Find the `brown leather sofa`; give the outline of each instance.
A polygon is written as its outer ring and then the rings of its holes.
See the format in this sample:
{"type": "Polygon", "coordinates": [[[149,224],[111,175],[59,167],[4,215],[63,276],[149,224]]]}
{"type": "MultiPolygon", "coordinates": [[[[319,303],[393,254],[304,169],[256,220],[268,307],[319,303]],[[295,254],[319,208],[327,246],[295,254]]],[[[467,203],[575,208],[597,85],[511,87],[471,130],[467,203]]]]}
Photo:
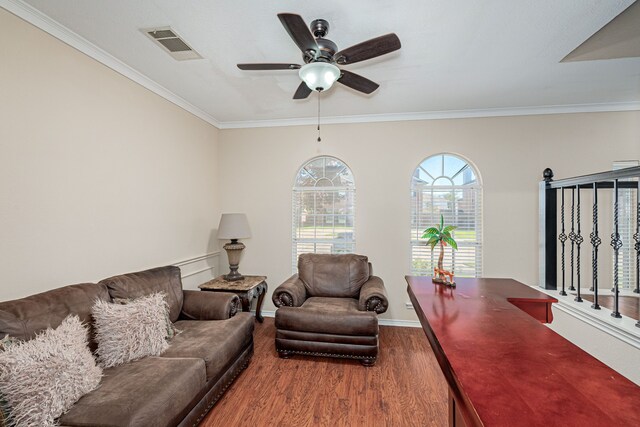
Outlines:
{"type": "MultiPolygon", "coordinates": [[[[36,333],[50,327],[57,327],[68,314],[76,314],[91,326],[91,306],[96,299],[133,298],[159,291],[165,292],[170,310],[170,319],[181,332],[172,339],[169,348],[158,357],[148,357],[105,370],[99,387],[82,398],[57,421],[63,426],[196,426],[240,372],[246,367],[253,353],[254,318],[250,313],[238,313],[240,302],[236,294],[202,292],[182,289],[180,268],[170,266],[112,277],[95,284],[88,283],[67,286],[17,300],[0,303],[0,337],[8,335],[25,340],[33,338],[36,333]]],[[[95,351],[96,344],[92,341],[89,346],[95,351]]]]}
{"type": "Polygon", "coordinates": [[[360,360],[363,365],[372,366],[376,361],[378,354],[378,323],[377,314],[385,312],[388,306],[387,294],[382,279],[372,275],[372,267],[366,256],[351,254],[338,255],[320,254],[301,254],[298,260],[298,274],[292,276],[275,290],[272,297],[274,303],[278,308],[275,315],[276,335],[276,348],[280,356],[286,358],[294,354],[350,358],[360,360]]]}

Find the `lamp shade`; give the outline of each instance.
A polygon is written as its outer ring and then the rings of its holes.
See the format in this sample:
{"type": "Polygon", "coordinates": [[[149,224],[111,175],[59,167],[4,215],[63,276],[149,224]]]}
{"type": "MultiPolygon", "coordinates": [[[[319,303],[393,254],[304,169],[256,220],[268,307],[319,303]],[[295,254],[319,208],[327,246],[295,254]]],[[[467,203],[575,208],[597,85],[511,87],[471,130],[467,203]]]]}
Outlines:
{"type": "Polygon", "coordinates": [[[251,233],[246,215],[242,213],[229,213],[225,214],[222,214],[218,229],[217,235],[218,239],[242,239],[251,237],[251,233]]]}
{"type": "Polygon", "coordinates": [[[340,76],[340,72],[339,68],[332,64],[324,62],[313,62],[305,65],[300,68],[299,73],[300,78],[302,79],[311,90],[321,90],[323,91],[329,89],[340,76]]]}

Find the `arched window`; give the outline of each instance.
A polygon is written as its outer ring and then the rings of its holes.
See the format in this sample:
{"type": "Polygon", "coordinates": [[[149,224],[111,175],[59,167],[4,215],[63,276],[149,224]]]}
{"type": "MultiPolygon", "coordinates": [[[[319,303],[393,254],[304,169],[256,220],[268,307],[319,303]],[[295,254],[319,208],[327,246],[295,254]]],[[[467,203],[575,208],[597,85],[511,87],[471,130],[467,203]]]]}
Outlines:
{"type": "Polygon", "coordinates": [[[337,158],[326,156],[320,156],[312,159],[303,165],[297,173],[293,189],[293,255],[293,269],[296,270],[298,256],[303,253],[350,253],[355,251],[355,231],[354,227],[355,213],[355,186],[352,172],[346,164],[337,158]]]}
{"type": "Polygon", "coordinates": [[[444,268],[453,272],[460,277],[480,277],[482,273],[482,188],[478,173],[473,166],[460,157],[450,154],[438,154],[423,160],[413,173],[411,184],[411,223],[412,275],[432,275],[434,266],[438,264],[439,246],[432,250],[421,237],[424,230],[440,223],[440,215],[444,216],[444,224],[458,227],[451,233],[459,248],[454,252],[450,246],[445,246],[444,268]]]}

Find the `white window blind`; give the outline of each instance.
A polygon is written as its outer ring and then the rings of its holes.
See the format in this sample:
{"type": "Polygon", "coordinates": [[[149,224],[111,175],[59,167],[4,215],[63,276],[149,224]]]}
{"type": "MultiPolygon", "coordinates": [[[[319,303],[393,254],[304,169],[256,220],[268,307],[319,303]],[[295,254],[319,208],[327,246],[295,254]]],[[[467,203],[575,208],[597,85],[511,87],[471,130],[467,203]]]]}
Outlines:
{"type": "Polygon", "coordinates": [[[297,260],[299,255],[303,253],[351,253],[355,251],[355,186],[352,172],[345,163],[335,157],[323,156],[314,158],[301,167],[297,174],[293,190],[293,203],[292,234],[293,238],[292,263],[293,272],[297,271],[297,260]]]}
{"type": "Polygon", "coordinates": [[[439,224],[441,215],[443,215],[445,225],[453,225],[457,227],[451,234],[458,244],[458,250],[454,252],[450,246],[445,247],[444,268],[455,273],[459,277],[480,277],[482,273],[482,189],[476,170],[463,159],[451,154],[440,154],[424,159],[414,172],[411,185],[411,223],[412,275],[433,275],[433,269],[437,264],[440,248],[436,247],[433,251],[421,237],[425,229],[439,224]]]}
{"type": "MultiPolygon", "coordinates": [[[[635,289],[636,279],[636,252],[634,248],[635,241],[633,240],[633,236],[636,231],[637,199],[637,190],[630,188],[619,188],[618,193],[619,208],[618,213],[618,229],[623,245],[620,249],[618,261],[618,281],[620,288],[628,290],[635,289]]],[[[613,166],[613,170],[617,170],[630,167],[639,166],[640,162],[636,160],[629,161],[614,161],[613,166]]],[[[612,262],[614,262],[614,256],[612,256],[612,262]]],[[[636,180],[632,178],[628,180],[636,180]]]]}

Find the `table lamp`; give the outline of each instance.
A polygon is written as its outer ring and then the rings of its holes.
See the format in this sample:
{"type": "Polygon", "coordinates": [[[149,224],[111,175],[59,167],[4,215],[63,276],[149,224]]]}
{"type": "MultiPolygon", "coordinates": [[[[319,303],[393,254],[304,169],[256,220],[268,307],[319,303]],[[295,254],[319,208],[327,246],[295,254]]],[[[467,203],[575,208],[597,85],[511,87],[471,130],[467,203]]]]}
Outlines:
{"type": "Polygon", "coordinates": [[[242,213],[228,213],[222,214],[217,235],[218,239],[230,239],[231,241],[222,246],[226,251],[228,256],[230,272],[223,278],[228,281],[235,281],[245,279],[238,271],[240,258],[245,245],[237,240],[252,237],[246,215],[242,213]]]}

